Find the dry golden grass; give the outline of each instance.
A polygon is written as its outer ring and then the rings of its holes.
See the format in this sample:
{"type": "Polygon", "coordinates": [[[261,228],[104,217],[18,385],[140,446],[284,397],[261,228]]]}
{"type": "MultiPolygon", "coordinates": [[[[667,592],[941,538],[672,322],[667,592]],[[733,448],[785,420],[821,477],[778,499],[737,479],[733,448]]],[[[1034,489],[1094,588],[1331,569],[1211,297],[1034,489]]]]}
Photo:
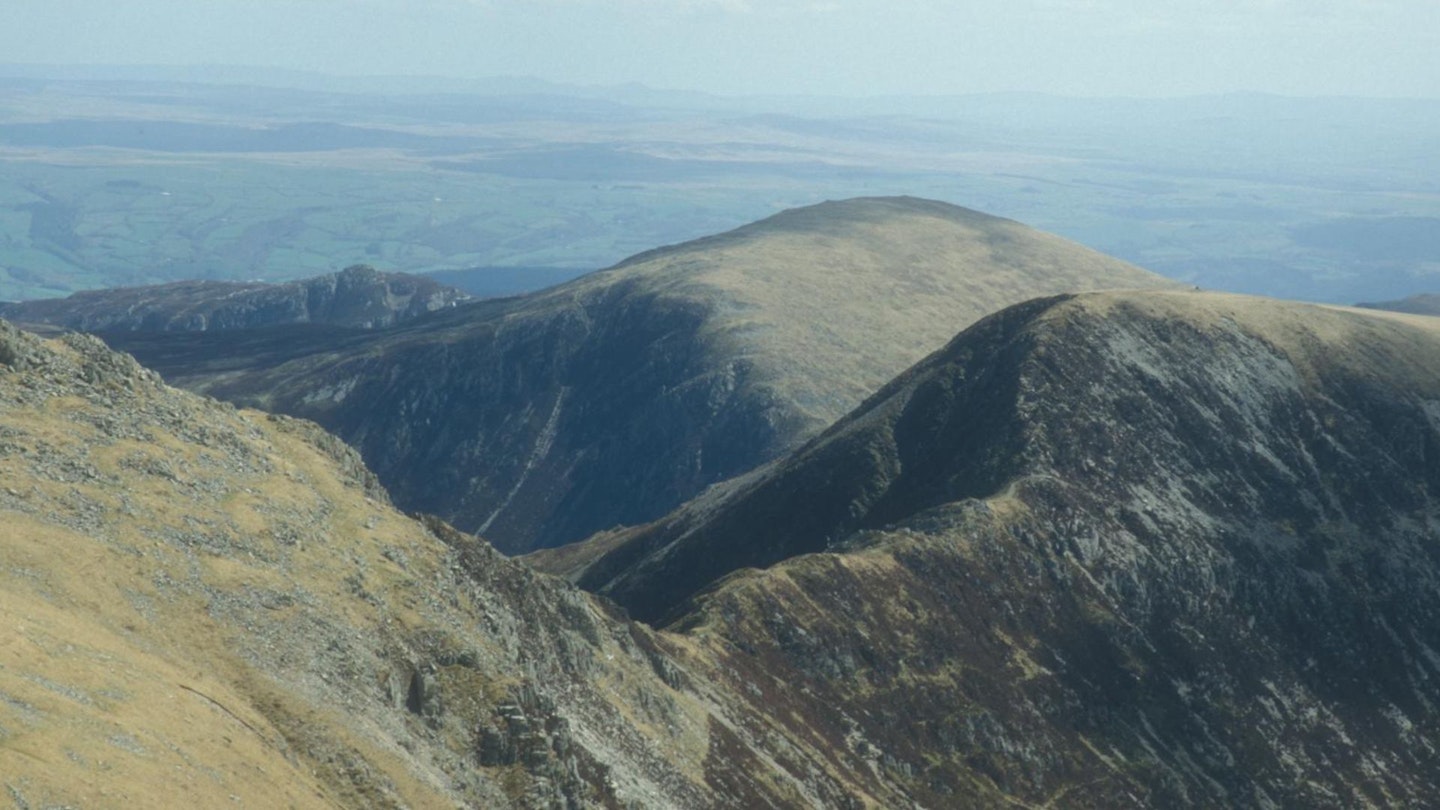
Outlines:
{"type": "Polygon", "coordinates": [[[455,806],[433,766],[395,744],[414,733],[350,711],[372,698],[313,682],[328,672],[306,647],[368,636],[376,645],[436,619],[427,590],[447,550],[424,527],[366,496],[303,432],[132,378],[94,386],[77,384],[66,365],[86,362],[64,344],[50,343],[39,351],[58,370],[22,373],[0,367],[0,551],[0,781],[21,806],[148,807],[218,807],[455,806]],[[282,597],[272,611],[249,608],[259,592],[282,597]],[[334,635],[309,638],[293,621],[320,623],[334,635]],[[385,555],[392,548],[405,548],[406,571],[385,555]],[[353,584],[362,575],[371,599],[357,598],[353,584]]]}
{"type": "Polygon", "coordinates": [[[334,807],[322,785],[304,768],[287,759],[283,736],[228,682],[230,673],[216,673],[203,644],[187,655],[178,649],[202,638],[208,629],[203,621],[186,623],[174,614],[204,616],[202,605],[191,599],[178,600],[149,618],[134,605],[155,602],[134,562],[82,535],[9,512],[4,514],[6,565],[0,576],[0,613],[5,619],[0,691],[0,771],[9,787],[35,806],[66,804],[89,807],[334,807]]]}

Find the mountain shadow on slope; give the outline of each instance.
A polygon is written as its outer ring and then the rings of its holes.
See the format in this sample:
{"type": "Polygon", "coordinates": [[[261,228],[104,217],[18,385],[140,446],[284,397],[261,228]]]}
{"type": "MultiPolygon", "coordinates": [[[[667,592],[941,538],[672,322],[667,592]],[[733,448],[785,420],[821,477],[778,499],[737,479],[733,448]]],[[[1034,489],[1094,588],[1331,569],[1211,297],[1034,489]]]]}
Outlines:
{"type": "Polygon", "coordinates": [[[44,342],[0,320],[0,557],[0,607],[15,620],[0,651],[0,775],[15,806],[378,808],[382,807],[587,808],[693,810],[733,806],[740,785],[746,801],[760,807],[886,805],[899,798],[859,761],[844,763],[828,745],[775,725],[745,693],[711,688],[710,654],[631,622],[567,583],[537,572],[434,518],[401,515],[352,449],[310,422],[234,408],[163,385],[157,375],[84,334],[44,342]],[[802,782],[777,764],[768,744],[806,779],[802,782]]]}
{"type": "MultiPolygon", "coordinates": [[[[1440,790],[1440,575],[1440,328],[1433,319],[1347,312],[1225,296],[1131,292],[1037,301],[983,322],[904,375],[801,452],[681,512],[697,538],[712,518],[742,530],[710,537],[716,554],[755,555],[776,539],[761,521],[737,521],[770,481],[804,484],[789,508],[823,507],[804,529],[827,549],[732,573],[677,601],[668,630],[654,631],[432,519],[419,524],[394,511],[353,451],[307,422],[237,410],[166,388],[150,373],[79,335],[45,344],[0,325],[0,455],[4,601],[21,643],[0,646],[0,721],[11,735],[0,754],[12,799],[35,805],[227,803],[308,806],[656,807],[1206,807],[1425,806],[1440,790]],[[167,775],[199,767],[210,777],[190,784],[167,775]]],[[[665,567],[649,554],[632,586],[665,567]]],[[[680,535],[669,553],[696,555],[680,535]]]]}

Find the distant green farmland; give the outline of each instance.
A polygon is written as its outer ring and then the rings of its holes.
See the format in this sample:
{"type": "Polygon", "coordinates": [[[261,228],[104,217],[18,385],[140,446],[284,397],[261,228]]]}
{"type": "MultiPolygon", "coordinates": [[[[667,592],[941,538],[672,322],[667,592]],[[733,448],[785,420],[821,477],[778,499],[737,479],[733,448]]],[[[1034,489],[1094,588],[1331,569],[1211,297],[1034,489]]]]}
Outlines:
{"type": "Polygon", "coordinates": [[[471,280],[509,290],[532,288],[654,248],[733,228],[788,207],[853,196],[905,194],[939,199],[1022,221],[1202,287],[1335,302],[1393,299],[1440,288],[1440,153],[1440,103],[1235,97],[1163,101],[983,97],[933,100],[930,115],[842,111],[807,115],[774,112],[775,102],[715,99],[703,108],[563,96],[368,95],[180,84],[0,80],[0,299],[50,297],[82,289],[194,278],[283,280],[334,271],[359,261],[392,271],[429,272],[500,268],[471,280]]]}

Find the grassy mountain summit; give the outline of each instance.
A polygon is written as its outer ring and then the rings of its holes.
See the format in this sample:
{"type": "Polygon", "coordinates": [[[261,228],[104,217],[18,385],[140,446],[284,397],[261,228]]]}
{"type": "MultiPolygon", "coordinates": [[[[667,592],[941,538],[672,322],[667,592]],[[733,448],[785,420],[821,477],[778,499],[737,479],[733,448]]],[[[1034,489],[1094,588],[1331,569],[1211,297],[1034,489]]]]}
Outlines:
{"type": "Polygon", "coordinates": [[[723,354],[750,358],[754,385],[766,387],[793,404],[816,427],[828,425],[899,372],[980,317],[1012,303],[1059,291],[1173,286],[1158,276],[1023,224],[940,202],[905,197],[845,200],[790,210],[725,234],[639,255],[587,283],[605,286],[635,278],[643,289],[681,299],[715,302],[700,337],[723,354]]]}
{"type": "Polygon", "coordinates": [[[869,198],[827,203],[787,212],[718,236],[641,254],[612,268],[536,294],[461,307],[370,336],[313,330],[220,336],[106,335],[175,383],[245,404],[314,419],[357,447],[401,505],[441,515],[513,552],[578,540],[597,530],[654,519],[703,489],[776,457],[817,433],[897,373],[985,314],[1033,296],[1084,289],[1174,286],[1163,278],[1020,224],[937,202],[906,198],[869,198]]]}

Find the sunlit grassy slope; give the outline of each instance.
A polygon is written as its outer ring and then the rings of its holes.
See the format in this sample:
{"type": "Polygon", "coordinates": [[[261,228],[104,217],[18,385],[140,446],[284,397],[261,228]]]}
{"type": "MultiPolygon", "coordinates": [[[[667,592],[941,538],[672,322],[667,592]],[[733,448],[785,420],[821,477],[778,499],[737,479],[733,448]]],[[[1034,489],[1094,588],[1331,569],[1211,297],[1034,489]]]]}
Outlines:
{"type": "Polygon", "coordinates": [[[883,383],[977,319],[1003,307],[1039,295],[1100,289],[1179,287],[1177,283],[1059,237],[1008,220],[940,202],[902,197],[837,201],[788,211],[736,231],[632,258],[613,271],[584,280],[577,289],[634,280],[643,291],[713,304],[700,337],[724,354],[753,360],[759,380],[796,404],[806,416],[824,424],[834,420],[883,383]]]}

